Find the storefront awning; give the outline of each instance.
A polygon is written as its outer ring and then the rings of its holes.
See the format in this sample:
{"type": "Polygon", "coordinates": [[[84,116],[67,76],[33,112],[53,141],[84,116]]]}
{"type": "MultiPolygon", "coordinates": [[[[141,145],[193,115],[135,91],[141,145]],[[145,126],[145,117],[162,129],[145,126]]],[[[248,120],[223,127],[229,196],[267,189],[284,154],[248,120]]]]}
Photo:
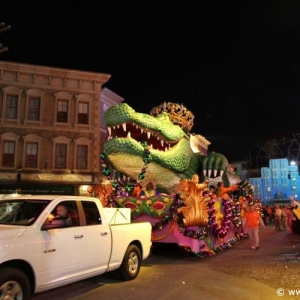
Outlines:
{"type": "Polygon", "coordinates": [[[74,195],[74,187],[72,186],[67,186],[61,185],[63,186],[51,185],[33,185],[35,186],[28,185],[24,186],[20,185],[0,185],[0,194],[10,194],[15,193],[18,189],[18,194],[34,194],[47,195],[45,194],[54,195],[74,195]]]}

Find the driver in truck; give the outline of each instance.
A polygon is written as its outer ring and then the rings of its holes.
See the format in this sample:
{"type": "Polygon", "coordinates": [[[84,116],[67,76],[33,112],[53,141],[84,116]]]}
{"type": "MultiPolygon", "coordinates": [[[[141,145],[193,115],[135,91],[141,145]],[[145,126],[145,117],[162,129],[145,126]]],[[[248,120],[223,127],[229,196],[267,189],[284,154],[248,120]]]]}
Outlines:
{"type": "Polygon", "coordinates": [[[56,209],[56,217],[62,217],[66,218],[68,217],[67,215],[68,211],[65,205],[58,205],[56,209]]]}

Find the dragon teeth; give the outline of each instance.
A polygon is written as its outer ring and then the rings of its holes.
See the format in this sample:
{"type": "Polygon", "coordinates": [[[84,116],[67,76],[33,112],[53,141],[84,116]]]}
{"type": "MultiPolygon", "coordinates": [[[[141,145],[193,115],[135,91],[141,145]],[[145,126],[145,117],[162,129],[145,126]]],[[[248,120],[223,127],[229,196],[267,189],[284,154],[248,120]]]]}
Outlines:
{"type": "MultiPolygon", "coordinates": [[[[165,141],[155,134],[154,135],[151,131],[147,131],[137,125],[133,123],[133,125],[135,128],[140,130],[141,134],[146,133],[147,138],[150,139],[152,135],[160,142],[162,148],[165,148],[164,151],[167,151],[171,149],[171,145],[170,144],[165,142],[165,141]]],[[[127,137],[131,139],[132,135],[130,131],[127,132],[127,125],[128,124],[124,123],[122,124],[114,125],[110,127],[107,127],[108,135],[108,140],[113,138],[112,135],[112,130],[118,129],[122,126],[123,131],[127,133],[127,137]]],[[[151,146],[150,144],[151,149],[154,149],[152,144],[151,146]]],[[[113,137],[117,138],[117,135],[113,137]]]]}

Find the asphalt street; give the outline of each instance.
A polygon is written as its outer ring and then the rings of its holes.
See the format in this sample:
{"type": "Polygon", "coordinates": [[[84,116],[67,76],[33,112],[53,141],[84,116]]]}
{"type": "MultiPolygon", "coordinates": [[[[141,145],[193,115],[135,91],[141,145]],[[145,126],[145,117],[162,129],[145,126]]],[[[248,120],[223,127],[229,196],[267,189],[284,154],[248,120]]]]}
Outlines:
{"type": "Polygon", "coordinates": [[[187,255],[182,257],[177,245],[166,244],[155,247],[151,256],[144,261],[139,275],[135,280],[123,282],[113,273],[99,276],[47,292],[35,295],[32,299],[81,300],[85,299],[128,300],[174,300],[197,300],[201,299],[208,300],[235,300],[249,300],[300,299],[300,235],[295,235],[286,230],[276,231],[273,224],[260,229],[260,248],[252,251],[249,239],[240,240],[231,248],[211,257],[203,259],[187,255]]]}

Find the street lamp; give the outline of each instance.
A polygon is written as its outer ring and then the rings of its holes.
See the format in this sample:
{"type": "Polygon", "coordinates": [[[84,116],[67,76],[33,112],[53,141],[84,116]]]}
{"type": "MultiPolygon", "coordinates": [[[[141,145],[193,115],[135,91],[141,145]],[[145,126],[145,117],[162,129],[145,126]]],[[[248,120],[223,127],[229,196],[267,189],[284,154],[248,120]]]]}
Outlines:
{"type": "Polygon", "coordinates": [[[17,168],[17,184],[20,184],[21,182],[21,178],[22,166],[19,164],[17,168]]]}
{"type": "Polygon", "coordinates": [[[22,167],[20,163],[19,164],[17,167],[17,188],[15,192],[15,194],[21,194],[21,179],[22,167]]]}

